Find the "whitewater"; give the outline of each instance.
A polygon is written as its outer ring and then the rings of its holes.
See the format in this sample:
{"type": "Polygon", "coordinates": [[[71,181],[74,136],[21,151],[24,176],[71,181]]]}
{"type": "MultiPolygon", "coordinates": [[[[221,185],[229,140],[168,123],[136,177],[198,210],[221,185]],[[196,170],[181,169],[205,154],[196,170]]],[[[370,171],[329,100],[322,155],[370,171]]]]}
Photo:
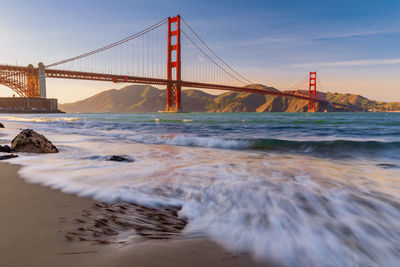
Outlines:
{"type": "Polygon", "coordinates": [[[285,266],[400,266],[400,113],[233,113],[184,113],[179,114],[36,114],[23,115],[7,114],[0,115],[0,121],[6,125],[0,138],[9,143],[22,129],[31,128],[49,138],[61,153],[42,155],[19,153],[19,157],[8,161],[22,166],[19,173],[28,182],[42,184],[65,192],[108,202],[127,201],[149,206],[176,205],[183,207],[179,215],[190,220],[184,232],[189,235],[210,237],[230,250],[250,252],[263,261],[285,266]],[[134,162],[112,162],[106,160],[113,155],[121,155],[134,159],[134,162]]]}

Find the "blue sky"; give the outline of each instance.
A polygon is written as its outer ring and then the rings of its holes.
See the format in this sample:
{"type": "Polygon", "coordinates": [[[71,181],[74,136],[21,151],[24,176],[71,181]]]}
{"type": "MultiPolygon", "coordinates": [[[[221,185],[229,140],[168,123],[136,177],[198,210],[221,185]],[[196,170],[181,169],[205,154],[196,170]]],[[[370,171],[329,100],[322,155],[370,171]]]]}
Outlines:
{"type": "MultiPolygon", "coordinates": [[[[358,1],[268,1],[207,1],[95,1],[3,0],[0,12],[0,63],[25,65],[42,61],[46,64],[95,49],[139,31],[166,17],[181,14],[218,54],[245,76],[255,81],[284,90],[303,78],[310,71],[317,70],[325,91],[358,93],[373,99],[387,101],[400,101],[400,1],[390,0],[375,1],[371,0],[358,1]]],[[[105,83],[95,82],[48,80],[48,96],[58,98],[62,103],[84,98],[105,89],[124,86],[105,83]]],[[[10,88],[0,87],[0,96],[8,96],[13,93],[10,88]]]]}

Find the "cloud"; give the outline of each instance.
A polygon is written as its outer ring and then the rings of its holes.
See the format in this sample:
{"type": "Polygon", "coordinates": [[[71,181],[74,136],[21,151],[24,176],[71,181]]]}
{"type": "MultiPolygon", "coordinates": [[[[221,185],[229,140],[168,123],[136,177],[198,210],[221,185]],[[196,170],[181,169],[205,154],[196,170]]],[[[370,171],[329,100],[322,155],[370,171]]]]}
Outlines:
{"type": "MultiPolygon", "coordinates": [[[[400,33],[400,29],[383,29],[381,30],[360,31],[356,32],[335,33],[321,34],[312,36],[302,37],[265,37],[243,40],[234,42],[230,42],[231,45],[236,46],[261,46],[266,44],[275,43],[288,43],[310,41],[314,41],[332,39],[342,39],[354,37],[370,36],[377,35],[396,33],[400,33]]],[[[226,45],[226,43],[223,44],[226,45]]]]}
{"type": "Polygon", "coordinates": [[[400,64],[400,58],[395,58],[391,59],[378,59],[358,60],[348,61],[326,62],[309,63],[305,64],[295,64],[291,66],[293,67],[310,67],[321,66],[332,67],[363,66],[368,66],[385,65],[400,64]]]}
{"type": "Polygon", "coordinates": [[[312,40],[331,39],[338,39],[351,37],[364,36],[378,35],[385,34],[395,33],[399,33],[400,31],[399,29],[383,29],[381,30],[376,30],[364,31],[354,32],[331,34],[323,35],[312,38],[309,39],[312,40]]]}

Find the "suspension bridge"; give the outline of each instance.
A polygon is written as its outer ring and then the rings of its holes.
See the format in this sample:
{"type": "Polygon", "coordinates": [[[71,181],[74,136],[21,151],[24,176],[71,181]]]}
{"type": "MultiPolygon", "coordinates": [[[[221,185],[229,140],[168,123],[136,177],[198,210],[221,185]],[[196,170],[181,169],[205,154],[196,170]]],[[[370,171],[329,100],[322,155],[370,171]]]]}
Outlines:
{"type": "Polygon", "coordinates": [[[106,81],[117,83],[132,83],[165,86],[167,91],[166,112],[177,112],[182,111],[181,88],[213,89],[297,98],[308,102],[308,111],[316,112],[316,103],[331,104],[327,100],[318,97],[317,90],[318,79],[316,72],[311,72],[303,80],[286,91],[271,90],[249,86],[254,83],[240,74],[215,53],[180,15],[165,19],[133,35],[98,49],[70,58],[46,65],[39,63],[37,67],[30,65],[26,67],[9,65],[0,65],[0,84],[8,87],[15,91],[20,97],[35,98],[46,98],[46,78],[106,81]]]}

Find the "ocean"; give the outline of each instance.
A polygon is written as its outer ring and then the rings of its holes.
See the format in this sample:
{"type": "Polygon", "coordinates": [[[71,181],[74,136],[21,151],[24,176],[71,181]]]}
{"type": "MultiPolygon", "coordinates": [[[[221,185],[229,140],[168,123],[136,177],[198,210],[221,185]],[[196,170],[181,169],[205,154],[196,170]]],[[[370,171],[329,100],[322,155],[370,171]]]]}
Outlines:
{"type": "Polygon", "coordinates": [[[19,173],[26,181],[58,189],[64,192],[108,202],[125,201],[151,206],[164,205],[178,205],[182,207],[179,215],[190,219],[185,234],[212,238],[228,249],[253,253],[258,259],[284,266],[400,266],[400,113],[181,113],[177,114],[35,114],[24,115],[8,114],[0,115],[0,121],[8,127],[0,130],[0,138],[10,142],[22,128],[31,128],[49,138],[59,148],[60,153],[42,155],[19,153],[19,157],[7,161],[23,166],[19,173]],[[131,158],[135,162],[114,162],[106,160],[113,155],[123,155],[131,158]]]}

